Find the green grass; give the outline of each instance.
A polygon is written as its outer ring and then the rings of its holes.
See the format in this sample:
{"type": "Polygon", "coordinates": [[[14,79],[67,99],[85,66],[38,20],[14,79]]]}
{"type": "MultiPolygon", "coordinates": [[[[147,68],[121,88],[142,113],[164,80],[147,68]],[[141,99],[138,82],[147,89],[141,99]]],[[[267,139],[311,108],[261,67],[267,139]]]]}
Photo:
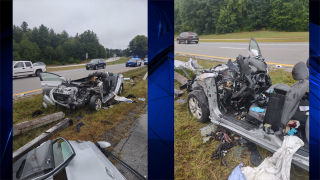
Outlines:
{"type": "MultiPolygon", "coordinates": [[[[174,121],[175,149],[174,155],[175,163],[175,179],[201,179],[223,180],[227,179],[234,168],[242,162],[245,166],[256,167],[250,161],[250,152],[244,148],[237,146],[229,150],[225,158],[228,166],[228,170],[224,165],[220,165],[220,160],[212,160],[211,156],[221,143],[217,141],[211,141],[203,144],[203,139],[199,129],[211,123],[200,123],[189,113],[187,103],[181,104],[175,102],[174,113],[175,123],[174,121]],[[238,152],[243,152],[244,154],[242,154],[238,152]]],[[[291,85],[296,82],[291,76],[291,73],[281,69],[277,69],[269,71],[273,84],[280,83],[291,85]]],[[[306,171],[292,164],[291,169],[291,179],[309,179],[309,173],[306,171]]],[[[210,68],[222,62],[207,61],[198,59],[198,64],[206,68],[210,68]]],[[[272,153],[258,146],[258,150],[263,160],[267,157],[273,155],[272,153]]],[[[186,61],[190,58],[181,56],[175,56],[176,60],[186,61]]],[[[175,88],[178,89],[181,84],[175,80],[175,88]]],[[[186,91],[181,98],[187,99],[187,95],[186,91]]],[[[174,70],[182,75],[185,75],[181,71],[174,70]]]]}
{"type": "MultiPolygon", "coordinates": [[[[201,42],[248,42],[248,40],[252,37],[259,40],[259,42],[308,42],[309,40],[309,32],[289,32],[269,31],[253,31],[251,32],[247,32],[233,33],[223,34],[215,35],[217,34],[203,35],[199,35],[199,39],[248,39],[246,40],[201,40],[201,42]],[[288,39],[260,39],[261,38],[290,38],[288,39]]],[[[175,39],[180,35],[174,35],[175,39]]]]}
{"type": "MultiPolygon", "coordinates": [[[[96,142],[100,140],[104,140],[104,134],[111,131],[123,121],[133,117],[136,118],[142,113],[143,106],[147,105],[147,101],[140,101],[136,98],[147,98],[147,80],[143,81],[141,80],[147,71],[147,67],[144,67],[121,73],[126,77],[136,76],[135,80],[139,80],[134,87],[127,83],[124,83],[124,90],[121,96],[126,96],[129,94],[135,94],[137,103],[128,104],[123,102],[115,105],[111,108],[106,110],[102,109],[98,112],[92,111],[92,114],[86,114],[86,111],[91,110],[87,105],[84,107],[76,111],[73,117],[73,125],[58,133],[51,138],[53,139],[61,136],[69,140],[80,140],[96,142]],[[79,115],[83,115],[83,119],[81,121],[85,125],[81,127],[81,131],[77,133],[75,126],[80,122],[74,118],[79,115]],[[106,121],[114,123],[112,125],[104,123],[100,121],[106,121]],[[127,116],[131,112],[134,111],[134,115],[127,116]]],[[[57,108],[50,106],[46,109],[42,106],[42,99],[43,101],[42,93],[29,98],[20,100],[13,103],[13,123],[14,125],[21,122],[31,120],[33,119],[31,115],[35,110],[43,110],[43,116],[51,114],[55,112],[63,111],[66,115],[66,118],[70,116],[71,110],[63,107],[58,106],[57,108]]],[[[35,129],[13,137],[13,152],[32,140],[36,137],[56,124],[61,121],[57,121],[35,129]]],[[[120,141],[121,139],[109,139],[106,141],[120,141]]],[[[126,133],[120,132],[120,137],[126,133]]]]}
{"type": "MultiPolygon", "coordinates": [[[[81,69],[87,67],[84,65],[80,65],[82,66],[75,66],[67,67],[51,68],[49,67],[56,67],[54,66],[47,66],[47,72],[59,71],[64,70],[77,69],[81,69]]],[[[120,57],[120,59],[112,62],[107,62],[106,65],[107,67],[108,65],[121,64],[126,62],[131,58],[124,57],[120,57]]],[[[87,62],[83,62],[81,64],[85,63],[87,62]]],[[[72,65],[74,65],[73,63],[72,65]]],[[[65,66],[67,66],[66,64],[65,66]]]]}

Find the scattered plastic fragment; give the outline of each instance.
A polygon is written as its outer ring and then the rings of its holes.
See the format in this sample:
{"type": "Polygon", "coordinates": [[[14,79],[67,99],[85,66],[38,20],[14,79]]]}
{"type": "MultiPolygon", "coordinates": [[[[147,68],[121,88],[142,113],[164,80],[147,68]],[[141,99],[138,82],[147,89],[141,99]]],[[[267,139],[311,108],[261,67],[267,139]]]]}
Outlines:
{"type": "Polygon", "coordinates": [[[264,109],[262,109],[259,107],[253,107],[249,110],[260,113],[264,112],[264,109]]]}
{"type": "Polygon", "coordinates": [[[44,108],[47,108],[47,105],[44,101],[43,104],[44,108]]]}
{"type": "Polygon", "coordinates": [[[32,113],[32,117],[36,117],[43,114],[44,113],[40,110],[37,110],[32,113]]]}
{"type": "Polygon", "coordinates": [[[143,101],[147,100],[144,98],[138,98],[138,100],[143,101]]]}
{"type": "Polygon", "coordinates": [[[124,80],[130,80],[130,78],[124,78],[124,80]]]}
{"type": "Polygon", "coordinates": [[[77,132],[80,132],[81,129],[79,128],[82,127],[84,124],[82,122],[78,124],[77,123],[76,128],[77,132]]]}

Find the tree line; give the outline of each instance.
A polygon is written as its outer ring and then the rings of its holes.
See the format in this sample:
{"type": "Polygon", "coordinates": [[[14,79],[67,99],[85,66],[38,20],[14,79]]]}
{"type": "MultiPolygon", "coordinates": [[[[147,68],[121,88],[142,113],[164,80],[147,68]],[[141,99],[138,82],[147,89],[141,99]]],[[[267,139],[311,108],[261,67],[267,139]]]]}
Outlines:
{"type": "Polygon", "coordinates": [[[70,36],[64,29],[61,33],[56,33],[52,28],[50,29],[42,24],[39,28],[35,27],[32,29],[28,28],[28,24],[24,22],[19,26],[13,25],[13,61],[22,60],[28,60],[33,62],[40,61],[49,64],[67,64],[78,63],[81,61],[86,59],[86,53],[88,53],[88,59],[101,58],[108,58],[113,56],[113,54],[117,54],[117,56],[130,56],[134,52],[138,50],[140,54],[144,55],[148,54],[142,50],[148,49],[147,48],[147,37],[143,36],[146,43],[138,41],[139,48],[130,46],[131,42],[135,42],[141,36],[136,36],[129,44],[127,49],[122,50],[120,49],[109,49],[100,44],[96,33],[92,31],[88,30],[80,34],[77,33],[75,37],[70,36]],[[140,47],[142,43],[143,48],[140,47]]]}
{"type": "Polygon", "coordinates": [[[174,29],[176,34],[186,31],[193,31],[199,34],[221,34],[248,31],[263,30],[286,31],[292,32],[297,31],[309,31],[309,0],[176,0],[174,10],[175,18],[174,16],[175,24],[174,29]]]}

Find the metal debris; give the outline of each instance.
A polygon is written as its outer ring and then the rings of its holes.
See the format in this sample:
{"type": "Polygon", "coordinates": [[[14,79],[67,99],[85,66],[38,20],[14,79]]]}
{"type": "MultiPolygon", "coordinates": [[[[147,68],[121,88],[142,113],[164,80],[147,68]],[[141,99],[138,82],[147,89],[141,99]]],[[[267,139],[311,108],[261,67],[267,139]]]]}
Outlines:
{"type": "Polygon", "coordinates": [[[77,132],[80,132],[81,129],[79,128],[82,127],[84,124],[82,122],[78,124],[77,123],[76,128],[77,132]]]}

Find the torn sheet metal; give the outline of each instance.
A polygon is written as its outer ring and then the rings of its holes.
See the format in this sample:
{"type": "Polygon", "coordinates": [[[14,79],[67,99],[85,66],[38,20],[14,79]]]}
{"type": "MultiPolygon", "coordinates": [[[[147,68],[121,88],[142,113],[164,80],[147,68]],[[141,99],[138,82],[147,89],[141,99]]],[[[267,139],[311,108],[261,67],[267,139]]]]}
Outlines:
{"type": "Polygon", "coordinates": [[[211,132],[215,132],[217,129],[217,125],[216,125],[212,123],[200,129],[201,134],[203,137],[203,143],[207,142],[210,138],[210,136],[207,137],[207,134],[211,134],[211,132]]]}

